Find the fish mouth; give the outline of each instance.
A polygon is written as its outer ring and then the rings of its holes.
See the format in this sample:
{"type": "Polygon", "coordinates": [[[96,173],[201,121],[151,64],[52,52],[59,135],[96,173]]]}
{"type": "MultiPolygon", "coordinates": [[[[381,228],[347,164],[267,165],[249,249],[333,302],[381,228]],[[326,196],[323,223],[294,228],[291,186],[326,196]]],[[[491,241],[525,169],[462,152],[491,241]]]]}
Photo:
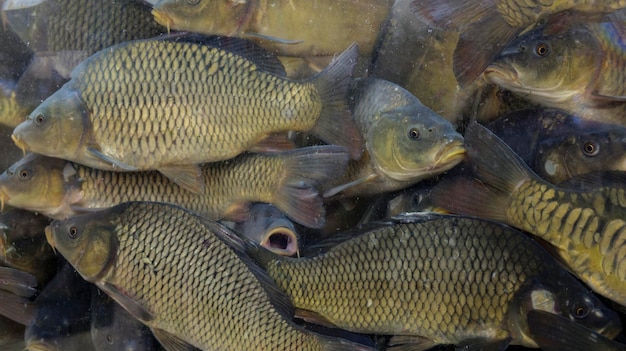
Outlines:
{"type": "Polygon", "coordinates": [[[506,64],[496,63],[489,66],[483,73],[486,80],[503,87],[514,87],[520,85],[518,72],[511,66],[506,64]]]}
{"type": "Polygon", "coordinates": [[[457,164],[462,161],[465,157],[466,151],[463,142],[459,141],[448,143],[447,147],[443,148],[437,153],[436,158],[437,161],[433,167],[433,169],[437,169],[445,167],[452,165],[452,166],[457,164]]]}
{"type": "Polygon", "coordinates": [[[28,342],[24,350],[25,351],[57,351],[57,348],[47,343],[40,341],[32,341],[28,342]]]}
{"type": "Polygon", "coordinates": [[[28,146],[26,142],[25,142],[18,136],[14,133],[11,136],[12,139],[15,144],[18,148],[22,150],[22,151],[25,156],[27,149],[28,151],[28,146]]]}
{"type": "Polygon", "coordinates": [[[168,34],[170,33],[170,29],[174,26],[174,22],[171,16],[170,16],[164,11],[158,9],[154,9],[150,12],[153,16],[155,21],[159,24],[166,27],[167,29],[168,34]]]}
{"type": "Polygon", "coordinates": [[[298,239],[294,231],[287,227],[283,226],[277,226],[270,230],[266,235],[264,239],[261,243],[262,246],[282,256],[290,256],[299,255],[298,239]]]}
{"type": "Polygon", "coordinates": [[[10,196],[5,192],[3,188],[0,188],[0,212],[4,211],[5,205],[9,200],[10,202],[10,196]]]}
{"type": "Polygon", "coordinates": [[[597,332],[611,339],[615,338],[622,330],[622,326],[619,320],[610,319],[608,323],[604,326],[601,328],[597,329],[597,332]]]}
{"type": "Polygon", "coordinates": [[[52,248],[54,253],[56,254],[56,243],[53,236],[51,225],[47,225],[44,230],[46,238],[47,241],[52,248]]]}

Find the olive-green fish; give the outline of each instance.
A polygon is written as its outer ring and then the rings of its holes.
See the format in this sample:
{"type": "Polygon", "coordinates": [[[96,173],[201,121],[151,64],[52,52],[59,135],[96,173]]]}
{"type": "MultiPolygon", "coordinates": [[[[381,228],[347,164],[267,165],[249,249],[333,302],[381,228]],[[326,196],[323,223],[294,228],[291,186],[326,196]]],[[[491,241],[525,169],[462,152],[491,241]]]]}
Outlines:
{"type": "Polygon", "coordinates": [[[147,201],[172,203],[189,209],[211,219],[226,219],[239,222],[249,218],[248,205],[252,202],[273,203],[291,218],[299,223],[315,228],[323,227],[325,211],[317,189],[320,184],[341,174],[348,160],[348,154],[343,146],[323,145],[270,154],[243,154],[232,160],[203,164],[202,175],[206,186],[202,193],[191,192],[181,187],[158,172],[119,172],[99,170],[68,161],[35,154],[27,155],[0,175],[0,201],[12,206],[38,212],[55,219],[63,219],[82,212],[111,207],[127,201],[147,201]]]}
{"type": "Polygon", "coordinates": [[[389,344],[405,344],[405,349],[423,350],[438,344],[456,344],[458,348],[502,350],[511,343],[537,347],[528,332],[526,313],[538,309],[561,315],[612,337],[620,331],[620,323],[616,313],[608,309],[584,286],[558,265],[548,252],[522,233],[504,225],[480,219],[438,215],[400,217],[362,228],[360,235],[335,245],[319,256],[299,259],[284,258],[250,243],[248,251],[264,266],[280,288],[284,290],[305,319],[322,321],[344,329],[357,332],[396,335],[389,344]]]}
{"type": "Polygon", "coordinates": [[[168,28],[212,35],[220,35],[245,38],[251,40],[281,56],[325,56],[338,54],[353,42],[357,42],[362,55],[369,56],[374,48],[378,33],[392,5],[393,0],[363,0],[359,1],[345,0],[300,1],[282,0],[226,0],[222,1],[208,0],[183,1],[175,0],[160,0],[155,3],[153,13],[155,21],[168,28]]]}
{"type": "Polygon", "coordinates": [[[626,75],[624,71],[626,64],[626,52],[623,44],[626,39],[626,24],[617,21],[600,23],[577,23],[564,29],[554,25],[544,25],[521,36],[507,46],[485,71],[485,78],[534,102],[550,107],[558,108],[583,118],[616,124],[626,125],[624,115],[626,111],[626,75]]]}
{"type": "Polygon", "coordinates": [[[183,209],[171,205],[155,203],[126,203],[98,213],[80,215],[64,221],[54,221],[46,232],[49,241],[77,270],[85,279],[94,283],[149,327],[166,349],[179,350],[191,345],[206,350],[366,350],[370,349],[345,341],[305,331],[291,321],[293,310],[287,297],[274,285],[269,277],[241,251],[243,244],[234,232],[219,224],[199,217],[183,209]]]}
{"type": "Polygon", "coordinates": [[[346,173],[325,192],[324,196],[332,196],[339,193],[343,196],[372,195],[401,189],[448,170],[463,160],[464,149],[462,137],[449,122],[425,106],[413,95],[398,85],[384,80],[371,78],[355,80],[350,92],[354,119],[365,141],[366,151],[360,160],[349,163],[346,173]]]}
{"type": "Polygon", "coordinates": [[[553,245],[559,256],[574,273],[596,292],[626,307],[626,178],[623,172],[605,173],[579,176],[570,186],[556,186],[538,177],[511,149],[492,133],[475,122],[467,128],[465,137],[468,159],[475,173],[472,179],[461,177],[439,185],[432,190],[431,195],[436,205],[457,213],[472,215],[504,222],[533,234],[553,245]]]}
{"type": "Polygon", "coordinates": [[[157,170],[184,187],[199,193],[203,192],[204,182],[197,164],[228,159],[260,145],[262,139],[271,139],[262,149],[272,148],[272,134],[289,131],[311,131],[328,143],[347,147],[352,157],[359,158],[361,151],[361,138],[349,112],[346,96],[357,51],[356,46],[351,46],[322,72],[309,80],[296,82],[268,72],[252,60],[233,52],[236,46],[244,51],[251,51],[257,62],[271,61],[274,72],[283,68],[273,57],[268,60],[260,54],[260,48],[230,37],[209,39],[193,35],[135,41],[121,44],[99,52],[80,64],[73,72],[72,79],[31,113],[27,120],[15,128],[13,138],[17,145],[33,152],[74,161],[98,169],[124,171],[157,170]],[[220,49],[232,43],[233,50],[220,49]]]}
{"type": "Polygon", "coordinates": [[[626,1],[622,0],[473,0],[466,1],[451,0],[412,0],[412,5],[415,11],[423,18],[441,28],[446,29],[459,30],[461,34],[454,53],[454,73],[461,86],[467,86],[474,81],[509,42],[531,25],[544,20],[550,16],[556,14],[562,15],[564,11],[573,10],[580,16],[591,18],[595,15],[604,14],[626,7],[626,1]]]}

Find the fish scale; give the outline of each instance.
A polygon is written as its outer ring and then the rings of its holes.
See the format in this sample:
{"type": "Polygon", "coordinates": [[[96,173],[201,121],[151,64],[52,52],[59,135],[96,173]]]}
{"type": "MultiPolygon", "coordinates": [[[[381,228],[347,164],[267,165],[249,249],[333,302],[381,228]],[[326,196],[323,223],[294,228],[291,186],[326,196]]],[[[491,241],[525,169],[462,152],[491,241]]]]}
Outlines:
{"type": "Polygon", "coordinates": [[[95,215],[78,216],[66,222],[55,222],[47,232],[48,240],[55,245],[84,277],[96,284],[151,328],[161,343],[173,335],[203,350],[366,350],[348,342],[306,332],[285,319],[287,311],[278,310],[270,294],[281,294],[277,289],[263,286],[270,283],[260,270],[228,244],[228,240],[238,241],[233,234],[215,222],[209,222],[175,206],[151,203],[128,203],[95,215]],[[76,257],[71,249],[86,245],[90,253],[76,257]],[[74,242],[66,235],[68,228],[78,228],[80,234],[74,242]],[[99,251],[103,253],[110,258],[98,259],[99,251]],[[92,265],[95,269],[83,269],[92,265]]]}

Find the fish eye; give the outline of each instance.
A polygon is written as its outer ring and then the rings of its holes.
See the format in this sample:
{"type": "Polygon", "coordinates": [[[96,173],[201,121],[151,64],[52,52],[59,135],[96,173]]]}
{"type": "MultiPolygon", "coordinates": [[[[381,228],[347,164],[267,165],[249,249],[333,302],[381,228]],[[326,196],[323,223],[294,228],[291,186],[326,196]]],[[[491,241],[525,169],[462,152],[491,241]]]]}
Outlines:
{"type": "Polygon", "coordinates": [[[545,43],[539,43],[535,48],[535,54],[538,56],[542,57],[546,57],[550,52],[549,46],[545,43]]]}
{"type": "Polygon", "coordinates": [[[579,319],[580,319],[584,318],[588,316],[590,312],[590,308],[586,305],[579,305],[574,308],[574,316],[579,319]]]}
{"type": "Polygon", "coordinates": [[[594,156],[598,154],[600,149],[599,145],[591,141],[588,141],[583,144],[582,148],[582,152],[587,156],[594,156]]]}
{"type": "Polygon", "coordinates": [[[408,137],[411,139],[416,140],[420,137],[420,131],[416,128],[411,128],[408,133],[408,137]]]}
{"type": "Polygon", "coordinates": [[[44,115],[40,114],[36,116],[35,119],[34,119],[37,125],[41,125],[45,123],[46,121],[46,119],[44,115]]]}
{"type": "Polygon", "coordinates": [[[187,4],[190,5],[196,5],[201,1],[199,0],[186,0],[187,4]]]}
{"type": "Polygon", "coordinates": [[[31,179],[32,175],[32,171],[29,169],[21,169],[18,174],[18,178],[23,181],[26,181],[31,179]]]}
{"type": "Polygon", "coordinates": [[[68,237],[72,239],[76,238],[78,235],[78,231],[77,227],[73,226],[68,229],[68,237]]]}

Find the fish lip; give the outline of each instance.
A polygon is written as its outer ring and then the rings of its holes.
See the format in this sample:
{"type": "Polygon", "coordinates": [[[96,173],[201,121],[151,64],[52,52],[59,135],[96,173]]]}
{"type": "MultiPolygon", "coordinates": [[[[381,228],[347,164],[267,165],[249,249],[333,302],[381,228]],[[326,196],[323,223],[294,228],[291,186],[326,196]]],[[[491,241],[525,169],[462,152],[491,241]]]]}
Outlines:
{"type": "Polygon", "coordinates": [[[154,8],[151,12],[156,22],[161,25],[167,27],[168,32],[169,34],[170,30],[174,25],[174,21],[172,17],[165,11],[158,9],[154,8]]]}
{"type": "Polygon", "coordinates": [[[19,136],[14,133],[12,133],[11,138],[17,147],[22,150],[22,151],[25,156],[27,149],[28,151],[28,144],[22,140],[19,136]]]}
{"type": "Polygon", "coordinates": [[[44,342],[40,341],[28,341],[24,350],[25,351],[52,351],[56,349],[52,346],[44,342]]]}
{"type": "Polygon", "coordinates": [[[436,162],[432,169],[437,169],[448,165],[458,160],[457,164],[465,158],[466,150],[462,141],[455,140],[449,143],[437,153],[436,158],[436,162]]]}
{"type": "Polygon", "coordinates": [[[261,243],[261,245],[278,254],[286,256],[292,256],[297,254],[299,257],[299,251],[298,240],[297,236],[292,229],[287,226],[276,226],[269,230],[265,237],[261,243]],[[286,236],[290,239],[286,247],[287,248],[274,248],[269,245],[269,241],[270,237],[275,234],[278,234],[286,236]]]}
{"type": "Polygon", "coordinates": [[[517,71],[513,66],[507,64],[501,63],[493,63],[484,70],[483,75],[487,81],[490,81],[495,84],[502,86],[507,86],[511,84],[506,82],[508,81],[515,82],[519,84],[519,75],[517,71]]]}
{"type": "Polygon", "coordinates": [[[5,205],[5,203],[9,203],[7,202],[11,200],[11,198],[6,192],[4,187],[0,187],[0,212],[4,211],[5,205]]]}
{"type": "Polygon", "coordinates": [[[46,226],[44,230],[46,238],[47,241],[52,248],[55,254],[56,254],[56,243],[54,239],[51,226],[53,225],[51,224],[47,226],[46,226]]]}
{"type": "Polygon", "coordinates": [[[622,326],[620,320],[618,319],[609,319],[609,321],[606,325],[596,331],[599,333],[611,339],[615,338],[622,330],[622,326]]]}

